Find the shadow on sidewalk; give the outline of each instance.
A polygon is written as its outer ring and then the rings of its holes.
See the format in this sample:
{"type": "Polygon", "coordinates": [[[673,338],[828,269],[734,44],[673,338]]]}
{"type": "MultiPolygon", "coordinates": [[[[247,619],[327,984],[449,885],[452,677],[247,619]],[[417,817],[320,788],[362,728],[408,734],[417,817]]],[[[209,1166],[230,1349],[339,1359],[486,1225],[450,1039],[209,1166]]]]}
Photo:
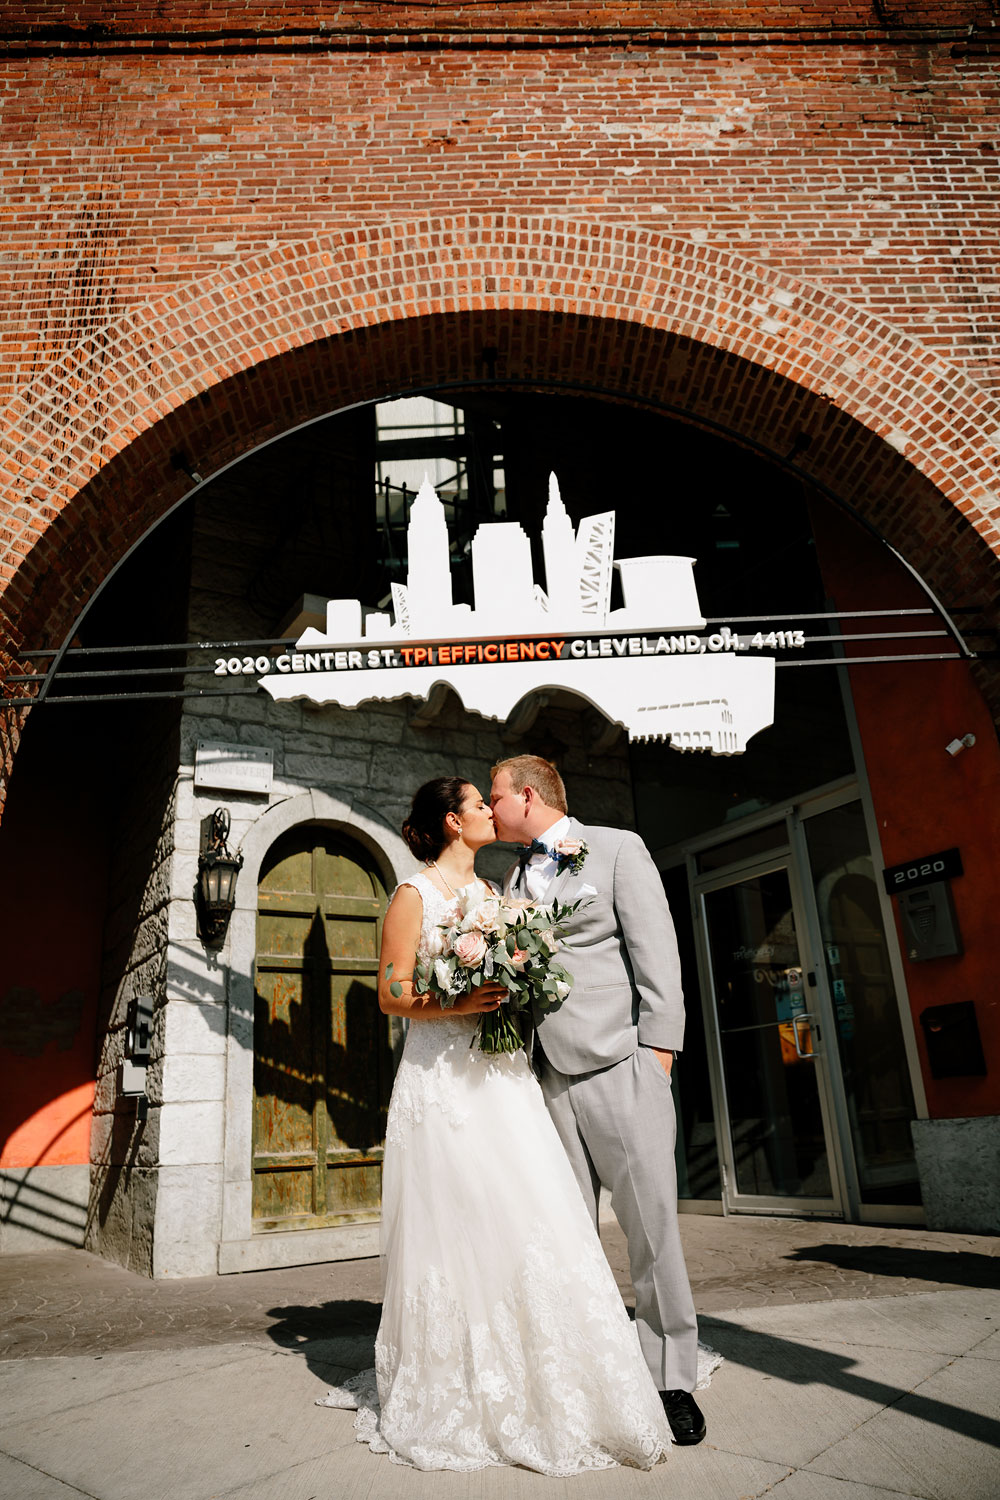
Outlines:
{"type": "Polygon", "coordinates": [[[302,1354],[309,1369],[321,1379],[336,1383],[335,1375],[356,1372],[374,1366],[374,1341],[381,1315],[381,1304],[359,1300],[343,1300],[314,1305],[293,1305],[268,1309],[268,1316],[277,1320],[267,1330],[269,1336],[280,1348],[302,1354]]]}
{"type": "Polygon", "coordinates": [[[699,1319],[699,1328],[706,1341],[729,1361],[760,1372],[764,1376],[798,1384],[822,1386],[889,1407],[905,1400],[908,1414],[972,1440],[1000,1448],[1000,1421],[855,1373],[852,1367],[855,1362],[849,1355],[833,1353],[815,1346],[747,1329],[723,1319],[707,1316],[699,1319]]]}
{"type": "MultiPolygon", "coordinates": [[[[809,1344],[751,1330],[719,1317],[705,1316],[698,1321],[705,1340],[731,1363],[758,1371],[765,1378],[776,1378],[796,1384],[821,1386],[888,1407],[905,1400],[908,1413],[969,1440],[1000,1448],[1000,1421],[856,1373],[851,1355],[834,1353],[809,1344]]],[[[276,1320],[267,1332],[279,1347],[303,1355],[310,1370],[320,1378],[337,1384],[337,1377],[374,1365],[373,1343],[381,1314],[381,1305],[356,1299],[312,1305],[294,1305],[269,1309],[268,1316],[276,1320]]]]}
{"type": "Polygon", "coordinates": [[[980,1289],[1000,1289],[1000,1254],[992,1256],[971,1252],[958,1252],[879,1245],[854,1245],[831,1243],[807,1247],[799,1246],[782,1258],[788,1261],[828,1264],[844,1270],[877,1276],[902,1278],[980,1289]]]}

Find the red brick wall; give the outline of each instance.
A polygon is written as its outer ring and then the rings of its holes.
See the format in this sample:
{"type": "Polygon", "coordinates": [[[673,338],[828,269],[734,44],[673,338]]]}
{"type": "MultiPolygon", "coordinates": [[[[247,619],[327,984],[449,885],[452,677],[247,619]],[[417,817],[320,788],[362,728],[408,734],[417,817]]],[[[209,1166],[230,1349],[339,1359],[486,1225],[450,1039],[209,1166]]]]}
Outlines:
{"type": "Polygon", "coordinates": [[[240,0],[176,0],[151,8],[146,0],[92,0],[64,3],[58,0],[12,1],[5,12],[5,30],[17,35],[85,42],[119,35],[153,37],[196,31],[209,38],[250,37],[293,45],[316,35],[366,41],[375,34],[423,39],[454,34],[501,40],[510,35],[565,34],[594,43],[638,35],[657,38],[710,36],[717,39],[749,33],[755,38],[784,30],[797,35],[854,34],[868,39],[940,28],[962,33],[972,23],[990,24],[996,9],[986,0],[880,0],[851,4],[827,0],[797,0],[787,3],[766,3],[762,0],[678,0],[655,4],[639,0],[567,0],[553,5],[514,0],[448,5],[445,0],[409,4],[398,0],[389,5],[353,0],[338,4],[327,0],[240,0]]]}
{"type": "Polygon", "coordinates": [[[110,37],[89,42],[7,38],[2,90],[4,238],[0,299],[19,314],[4,329],[2,391],[24,384],[58,352],[130,308],[274,246],[396,217],[504,207],[637,224],[734,251],[752,263],[817,281],[993,385],[998,382],[995,318],[1000,131],[996,52],[959,28],[989,5],[889,6],[892,13],[945,26],[878,34],[873,6],[599,5],[452,7],[319,6],[348,31],[339,50],[307,6],[225,4],[164,7],[170,18],[145,20],[143,5],[14,6],[6,15],[115,19],[110,37]],[[698,24],[719,28],[766,22],[774,41],[749,32],[682,44],[668,27],[698,24]],[[210,25],[233,34],[214,48],[198,39],[210,25]],[[433,38],[408,34],[431,18],[439,29],[433,38]],[[372,19],[392,36],[360,32],[372,19]],[[445,27],[481,27],[474,39],[445,27]],[[621,28],[658,27],[631,39],[621,28]]]}
{"type": "Polygon", "coordinates": [[[961,4],[607,4],[432,6],[172,4],[151,18],[142,4],[8,5],[0,29],[0,307],[0,399],[11,401],[0,428],[0,586],[14,637],[58,640],[113,562],[185,487],[169,456],[185,446],[205,473],[321,409],[483,369],[482,349],[500,349],[500,373],[521,381],[571,379],[674,404],[787,454],[803,430],[812,441],[800,464],[860,504],[952,602],[981,602],[995,594],[998,345],[996,311],[1000,128],[992,3],[961,4]]]}

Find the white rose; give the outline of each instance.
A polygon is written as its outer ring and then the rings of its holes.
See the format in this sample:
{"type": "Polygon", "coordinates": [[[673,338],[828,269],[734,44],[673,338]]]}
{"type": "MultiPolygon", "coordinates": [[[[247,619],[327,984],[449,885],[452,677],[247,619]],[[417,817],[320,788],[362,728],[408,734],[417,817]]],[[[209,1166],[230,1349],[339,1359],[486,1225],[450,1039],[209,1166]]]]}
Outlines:
{"type": "Polygon", "coordinates": [[[495,898],[485,900],[479,910],[480,930],[487,934],[504,935],[506,928],[499,900],[495,898]]]}
{"type": "Polygon", "coordinates": [[[480,904],[480,887],[478,882],[474,882],[469,885],[463,887],[456,893],[459,903],[459,907],[463,917],[465,917],[475,910],[480,904]]]}
{"type": "Polygon", "coordinates": [[[443,955],[446,950],[446,941],[444,932],[439,928],[436,927],[432,932],[427,942],[428,956],[432,960],[443,955]]]}
{"type": "Polygon", "coordinates": [[[444,958],[439,957],[434,960],[433,967],[434,980],[439,989],[446,994],[450,993],[452,981],[452,968],[444,958]]]}

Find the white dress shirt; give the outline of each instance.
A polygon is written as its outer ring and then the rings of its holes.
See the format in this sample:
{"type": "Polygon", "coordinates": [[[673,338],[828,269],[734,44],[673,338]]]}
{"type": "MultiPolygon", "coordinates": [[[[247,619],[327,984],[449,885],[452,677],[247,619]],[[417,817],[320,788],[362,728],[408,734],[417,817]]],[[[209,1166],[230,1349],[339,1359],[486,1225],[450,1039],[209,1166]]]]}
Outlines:
{"type": "MultiPolygon", "coordinates": [[[[558,870],[558,863],[554,855],[535,851],[530,857],[523,872],[518,878],[515,885],[515,894],[529,897],[533,900],[543,899],[558,870]]],[[[539,841],[544,843],[551,850],[555,843],[569,835],[569,816],[564,816],[539,836],[539,841]]]]}

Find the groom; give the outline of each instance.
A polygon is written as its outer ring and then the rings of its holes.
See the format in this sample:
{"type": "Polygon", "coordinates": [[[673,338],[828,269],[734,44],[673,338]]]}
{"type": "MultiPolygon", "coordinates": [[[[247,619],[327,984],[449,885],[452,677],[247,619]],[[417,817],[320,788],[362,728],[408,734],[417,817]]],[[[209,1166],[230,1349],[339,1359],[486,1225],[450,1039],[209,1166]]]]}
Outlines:
{"type": "Polygon", "coordinates": [[[640,837],[625,830],[583,825],[568,817],[564,785],[554,766],[539,757],[523,754],[493,768],[491,804],[499,839],[524,845],[520,861],[508,872],[504,889],[511,895],[581,904],[566,925],[558,957],[575,981],[568,997],[556,1011],[535,1014],[534,1062],[549,1110],[596,1224],[601,1183],[610,1190],[613,1209],[627,1237],[639,1339],[677,1443],[694,1445],[706,1435],[703,1416],[691,1394],[697,1379],[697,1324],[678,1232],[674,1148],[676,1126],[670,1079],[673,1056],[683,1043],[684,1017],[677,944],[660,877],[640,837]]]}

